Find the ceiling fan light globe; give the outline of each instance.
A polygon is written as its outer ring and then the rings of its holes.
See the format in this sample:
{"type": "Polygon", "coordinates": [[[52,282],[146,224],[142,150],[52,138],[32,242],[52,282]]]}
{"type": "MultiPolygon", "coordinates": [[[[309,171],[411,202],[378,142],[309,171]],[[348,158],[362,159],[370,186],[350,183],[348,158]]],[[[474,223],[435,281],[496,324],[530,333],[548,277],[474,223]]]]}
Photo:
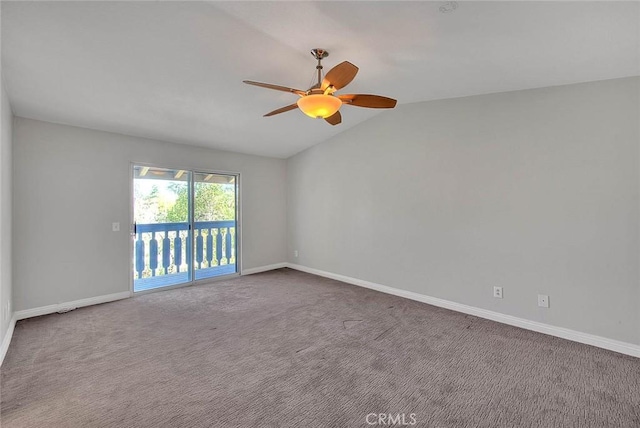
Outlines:
{"type": "Polygon", "coordinates": [[[301,111],[308,116],[314,118],[326,118],[332,116],[340,109],[342,102],[340,99],[332,95],[318,94],[313,94],[304,96],[297,100],[297,104],[301,111]]]}

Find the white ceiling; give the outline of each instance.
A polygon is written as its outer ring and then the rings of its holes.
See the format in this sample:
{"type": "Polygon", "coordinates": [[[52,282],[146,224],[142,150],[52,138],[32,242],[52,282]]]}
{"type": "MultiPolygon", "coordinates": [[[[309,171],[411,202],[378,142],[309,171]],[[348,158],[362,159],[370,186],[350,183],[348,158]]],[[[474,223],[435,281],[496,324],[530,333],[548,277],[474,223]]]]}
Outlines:
{"type": "Polygon", "coordinates": [[[296,101],[296,95],[243,85],[242,80],[247,79],[306,89],[314,76],[315,62],[308,51],[316,46],[329,50],[325,71],[345,59],[361,67],[355,81],[339,93],[374,93],[397,98],[400,104],[437,99],[640,75],[640,3],[632,2],[460,2],[455,12],[439,13],[442,2],[2,2],[2,55],[4,80],[15,115],[25,117],[188,144],[277,157],[288,157],[384,111],[343,106],[343,124],[334,127],[294,111],[263,119],[262,114],[296,101]]]}

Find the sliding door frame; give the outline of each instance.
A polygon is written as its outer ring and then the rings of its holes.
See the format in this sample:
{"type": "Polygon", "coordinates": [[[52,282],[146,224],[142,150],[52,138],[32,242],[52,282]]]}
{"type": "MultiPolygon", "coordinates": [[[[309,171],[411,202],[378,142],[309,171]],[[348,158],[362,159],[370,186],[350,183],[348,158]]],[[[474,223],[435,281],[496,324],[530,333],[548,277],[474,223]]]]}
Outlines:
{"type": "Polygon", "coordinates": [[[167,166],[146,162],[139,162],[131,161],[129,165],[129,189],[130,193],[129,200],[130,215],[129,228],[129,288],[131,296],[140,295],[195,285],[205,284],[240,276],[242,271],[242,248],[241,181],[241,174],[237,172],[223,171],[204,168],[189,168],[178,166],[167,166]],[[235,176],[235,225],[236,231],[235,245],[236,273],[195,280],[195,265],[194,260],[190,260],[190,281],[183,283],[134,293],[134,274],[133,276],[135,249],[135,240],[134,227],[135,223],[134,212],[134,166],[168,169],[173,170],[182,170],[190,172],[189,191],[190,204],[188,221],[190,226],[189,234],[190,238],[190,253],[193,259],[195,252],[193,248],[195,242],[194,231],[194,209],[195,183],[194,178],[196,173],[235,176]]]}

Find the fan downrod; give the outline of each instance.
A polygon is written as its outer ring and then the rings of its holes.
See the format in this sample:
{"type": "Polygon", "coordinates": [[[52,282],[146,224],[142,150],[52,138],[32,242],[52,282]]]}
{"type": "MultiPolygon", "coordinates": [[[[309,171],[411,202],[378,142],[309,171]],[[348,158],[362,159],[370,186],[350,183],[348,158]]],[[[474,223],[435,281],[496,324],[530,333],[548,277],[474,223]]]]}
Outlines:
{"type": "Polygon", "coordinates": [[[323,67],[321,63],[322,59],[327,57],[329,54],[329,52],[321,48],[316,48],[311,50],[311,53],[318,62],[316,67],[317,73],[317,83],[311,88],[313,89],[320,88],[322,80],[322,71],[323,67]]]}

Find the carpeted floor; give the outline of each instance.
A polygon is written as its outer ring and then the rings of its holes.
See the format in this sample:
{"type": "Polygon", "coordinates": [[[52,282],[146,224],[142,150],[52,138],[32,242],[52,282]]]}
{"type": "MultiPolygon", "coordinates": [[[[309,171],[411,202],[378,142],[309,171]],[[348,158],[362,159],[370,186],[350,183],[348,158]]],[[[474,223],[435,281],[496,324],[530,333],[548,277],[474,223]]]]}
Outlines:
{"type": "Polygon", "coordinates": [[[287,269],[283,269],[221,282],[144,295],[134,298],[18,322],[2,371],[1,423],[3,427],[348,427],[388,426],[371,414],[391,414],[394,419],[405,413],[404,423],[420,427],[640,427],[640,359],[630,357],[360,288],[287,269]]]}

